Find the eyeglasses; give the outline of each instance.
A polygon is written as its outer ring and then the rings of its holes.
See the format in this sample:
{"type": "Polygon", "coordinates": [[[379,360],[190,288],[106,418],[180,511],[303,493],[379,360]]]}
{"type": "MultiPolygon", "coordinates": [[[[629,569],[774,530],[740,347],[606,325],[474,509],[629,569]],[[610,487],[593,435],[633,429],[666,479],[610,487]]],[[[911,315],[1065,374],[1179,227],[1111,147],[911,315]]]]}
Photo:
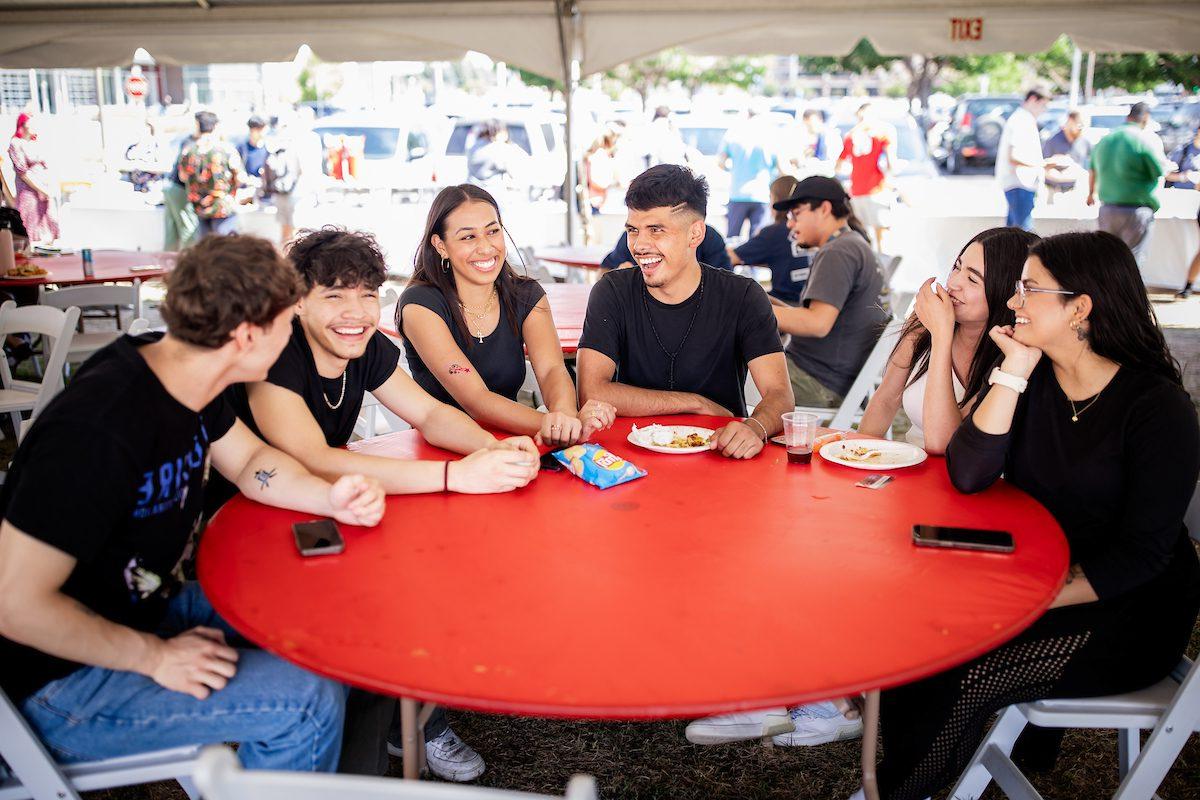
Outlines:
{"type": "Polygon", "coordinates": [[[1071,296],[1079,294],[1070,290],[1035,288],[1027,287],[1023,279],[1016,281],[1015,293],[1019,301],[1018,308],[1022,308],[1026,303],[1028,293],[1034,293],[1056,294],[1071,296]]]}

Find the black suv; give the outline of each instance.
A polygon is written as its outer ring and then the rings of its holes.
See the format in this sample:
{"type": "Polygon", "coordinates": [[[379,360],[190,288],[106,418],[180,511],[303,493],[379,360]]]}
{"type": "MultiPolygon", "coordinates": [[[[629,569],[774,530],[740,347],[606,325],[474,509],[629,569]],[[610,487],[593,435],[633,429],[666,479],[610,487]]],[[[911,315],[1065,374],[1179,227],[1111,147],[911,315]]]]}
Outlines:
{"type": "Polygon", "coordinates": [[[1018,96],[968,96],[961,97],[955,108],[942,139],[945,170],[955,174],[961,173],[963,166],[993,166],[995,162],[998,145],[1005,122],[1010,114],[1022,104],[1018,96]]]}

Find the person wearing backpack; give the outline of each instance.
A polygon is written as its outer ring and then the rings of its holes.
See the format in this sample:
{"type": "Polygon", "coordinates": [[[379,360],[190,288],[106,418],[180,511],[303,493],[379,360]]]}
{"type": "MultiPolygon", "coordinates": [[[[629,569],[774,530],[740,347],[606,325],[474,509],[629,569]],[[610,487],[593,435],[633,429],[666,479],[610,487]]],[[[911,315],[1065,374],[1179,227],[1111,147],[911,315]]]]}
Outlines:
{"type": "Polygon", "coordinates": [[[202,238],[210,234],[225,235],[236,233],[236,191],[244,168],[236,149],[219,138],[214,132],[218,122],[217,115],[203,110],[196,115],[198,134],[196,140],[185,146],[177,164],[177,172],[186,189],[188,198],[198,217],[197,237],[202,238]]]}
{"type": "Polygon", "coordinates": [[[291,142],[285,139],[272,139],[267,142],[268,153],[261,174],[260,196],[264,203],[274,206],[276,210],[276,219],[281,228],[281,242],[288,242],[293,236],[295,229],[294,221],[301,170],[298,148],[291,142]]]}

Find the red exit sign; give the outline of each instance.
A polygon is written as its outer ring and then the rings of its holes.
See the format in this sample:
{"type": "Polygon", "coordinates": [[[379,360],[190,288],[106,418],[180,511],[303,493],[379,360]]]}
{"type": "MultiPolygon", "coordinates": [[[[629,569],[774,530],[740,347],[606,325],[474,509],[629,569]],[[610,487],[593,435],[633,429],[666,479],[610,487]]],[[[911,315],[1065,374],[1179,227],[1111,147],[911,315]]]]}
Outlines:
{"type": "Polygon", "coordinates": [[[983,29],[983,18],[951,18],[950,22],[951,30],[951,35],[950,37],[952,41],[978,41],[982,39],[983,29]]]}

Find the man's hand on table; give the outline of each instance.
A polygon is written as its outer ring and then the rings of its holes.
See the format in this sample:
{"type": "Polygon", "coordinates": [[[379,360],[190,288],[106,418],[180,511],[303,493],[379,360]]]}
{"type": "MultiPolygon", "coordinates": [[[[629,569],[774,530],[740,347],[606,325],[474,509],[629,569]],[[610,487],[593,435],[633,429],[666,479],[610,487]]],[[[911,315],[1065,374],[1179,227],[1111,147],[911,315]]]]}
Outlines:
{"type": "Polygon", "coordinates": [[[340,478],[332,484],[329,491],[330,515],[339,522],[352,525],[371,527],[377,524],[382,519],[385,502],[385,492],[377,480],[358,475],[348,475],[340,478]]]}
{"type": "Polygon", "coordinates": [[[238,652],[226,644],[222,630],[205,627],[195,627],[172,638],[164,640],[151,636],[147,637],[152,649],[149,664],[144,673],[162,687],[204,700],[213,692],[224,688],[237,671],[238,652]]]}
{"type": "Polygon", "coordinates": [[[489,444],[486,449],[491,450],[499,450],[518,451],[526,453],[534,457],[535,459],[540,457],[540,453],[537,446],[532,438],[528,436],[512,436],[497,440],[493,444],[489,444]]]}
{"type": "MultiPolygon", "coordinates": [[[[523,448],[482,449],[448,465],[448,487],[450,491],[467,494],[483,494],[507,492],[524,486],[537,477],[539,466],[539,454],[535,447],[531,452],[523,448]]],[[[524,439],[532,444],[528,437],[512,437],[516,439],[524,439]]]]}
{"type": "Polygon", "coordinates": [[[710,439],[709,448],[718,452],[725,457],[747,459],[754,457],[763,449],[764,444],[757,426],[740,421],[735,420],[716,430],[710,439]]]}

